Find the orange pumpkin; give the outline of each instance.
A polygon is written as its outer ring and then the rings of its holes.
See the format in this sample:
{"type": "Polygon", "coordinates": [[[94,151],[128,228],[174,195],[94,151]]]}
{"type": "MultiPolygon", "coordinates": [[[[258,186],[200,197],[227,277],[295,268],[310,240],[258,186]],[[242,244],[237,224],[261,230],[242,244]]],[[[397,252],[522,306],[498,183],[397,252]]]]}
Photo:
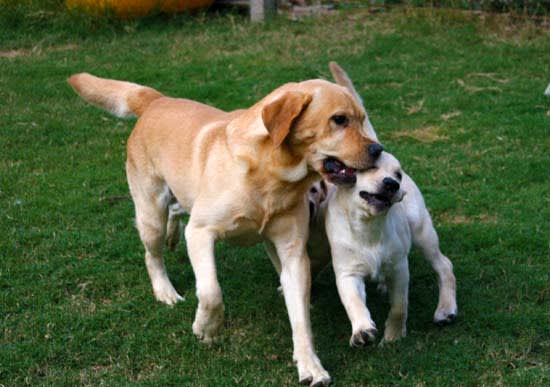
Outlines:
{"type": "Polygon", "coordinates": [[[143,16],[147,15],[156,10],[159,10],[164,13],[174,13],[186,10],[193,10],[210,6],[214,0],[66,0],[67,7],[70,9],[79,9],[94,14],[101,14],[107,10],[112,11],[121,18],[127,18],[143,16]]]}

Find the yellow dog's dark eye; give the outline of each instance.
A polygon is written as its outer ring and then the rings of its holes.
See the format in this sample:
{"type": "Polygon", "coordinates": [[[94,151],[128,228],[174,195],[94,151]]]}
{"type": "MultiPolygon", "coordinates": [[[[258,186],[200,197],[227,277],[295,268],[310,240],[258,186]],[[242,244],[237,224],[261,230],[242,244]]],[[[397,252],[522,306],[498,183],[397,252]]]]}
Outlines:
{"type": "Polygon", "coordinates": [[[349,122],[348,118],[344,115],[333,115],[332,118],[333,122],[340,126],[346,126],[349,122]]]}

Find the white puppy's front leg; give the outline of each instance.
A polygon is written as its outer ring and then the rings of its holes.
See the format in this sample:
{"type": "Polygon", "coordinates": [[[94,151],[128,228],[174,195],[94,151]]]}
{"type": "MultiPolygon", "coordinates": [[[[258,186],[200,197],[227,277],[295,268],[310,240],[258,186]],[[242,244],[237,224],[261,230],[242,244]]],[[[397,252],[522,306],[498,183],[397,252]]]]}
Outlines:
{"type": "Polygon", "coordinates": [[[338,292],[341,300],[345,308],[352,325],[352,335],[350,339],[350,345],[355,347],[364,346],[375,341],[377,330],[376,326],[366,305],[366,294],[364,280],[362,276],[358,274],[350,274],[339,271],[335,266],[336,281],[338,292]]]}
{"type": "Polygon", "coordinates": [[[222,297],[221,289],[217,279],[214,254],[214,247],[215,237],[213,233],[204,227],[196,227],[191,220],[185,230],[188,254],[192,265],[196,280],[196,294],[199,301],[193,325],[193,332],[199,339],[207,343],[211,342],[215,337],[223,323],[224,315],[224,308],[222,297]]]}
{"type": "Polygon", "coordinates": [[[276,250],[276,255],[280,258],[281,267],[280,280],[292,330],[293,340],[293,357],[297,365],[300,383],[308,383],[312,386],[319,386],[328,385],[331,380],[329,374],[323,367],[314,349],[310,320],[310,290],[311,282],[310,263],[305,246],[307,238],[307,222],[303,228],[296,227],[296,221],[291,222],[283,222],[278,226],[274,226],[275,232],[270,233],[270,238],[276,250]]]}
{"type": "Polygon", "coordinates": [[[384,338],[384,342],[391,342],[406,336],[406,326],[408,302],[409,271],[408,266],[408,260],[405,258],[395,265],[389,279],[390,310],[385,325],[384,338]]]}

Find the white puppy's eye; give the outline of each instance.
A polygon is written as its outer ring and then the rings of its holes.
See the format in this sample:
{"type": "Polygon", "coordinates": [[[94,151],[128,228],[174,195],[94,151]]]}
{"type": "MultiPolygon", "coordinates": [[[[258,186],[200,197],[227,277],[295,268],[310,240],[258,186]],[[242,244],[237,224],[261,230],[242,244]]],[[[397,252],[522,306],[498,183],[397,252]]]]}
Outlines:
{"type": "Polygon", "coordinates": [[[340,126],[347,126],[349,122],[349,119],[344,115],[335,115],[331,117],[331,118],[333,122],[340,126]]]}
{"type": "Polygon", "coordinates": [[[400,181],[402,178],[402,173],[398,171],[397,171],[395,175],[396,175],[396,176],[400,181]]]}

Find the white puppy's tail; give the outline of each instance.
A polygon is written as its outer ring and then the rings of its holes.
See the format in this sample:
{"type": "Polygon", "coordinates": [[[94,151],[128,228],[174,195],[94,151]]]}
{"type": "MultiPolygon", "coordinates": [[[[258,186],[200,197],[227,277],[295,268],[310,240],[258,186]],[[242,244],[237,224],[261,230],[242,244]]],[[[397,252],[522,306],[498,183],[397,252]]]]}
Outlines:
{"type": "MultiPolygon", "coordinates": [[[[359,94],[356,90],[351,80],[346,72],[336,62],[332,61],[329,64],[329,68],[333,77],[337,84],[346,88],[354,97],[358,103],[362,106],[364,106],[363,102],[359,94]]],[[[363,124],[364,129],[368,136],[373,140],[378,141],[377,135],[367,115],[363,124]]]]}
{"type": "Polygon", "coordinates": [[[124,118],[135,116],[140,116],[147,108],[151,102],[163,96],[162,94],[151,88],[128,82],[108,79],[99,78],[87,73],[79,73],[71,76],[68,81],[77,94],[89,103],[106,110],[112,114],[119,117],[124,118]]]}

